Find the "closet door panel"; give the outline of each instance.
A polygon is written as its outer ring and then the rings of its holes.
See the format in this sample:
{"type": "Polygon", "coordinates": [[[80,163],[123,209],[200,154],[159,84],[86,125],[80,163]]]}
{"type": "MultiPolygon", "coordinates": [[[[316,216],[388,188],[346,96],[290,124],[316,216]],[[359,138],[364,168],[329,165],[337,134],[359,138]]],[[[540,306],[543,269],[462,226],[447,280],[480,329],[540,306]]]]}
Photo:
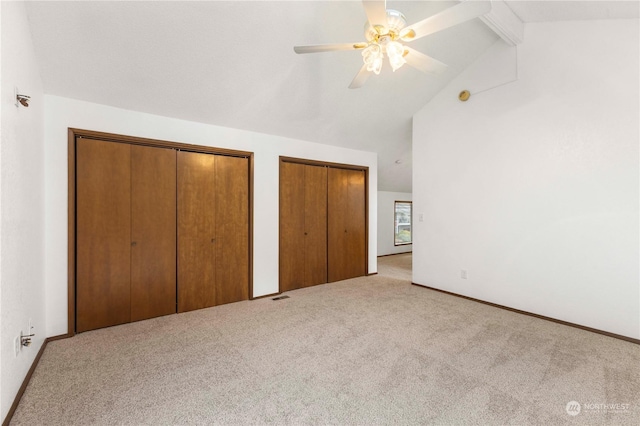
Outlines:
{"type": "Polygon", "coordinates": [[[328,241],[329,263],[328,274],[329,282],[342,280],[365,275],[366,260],[365,255],[365,234],[366,230],[365,203],[365,172],[361,170],[330,168],[328,182],[328,241]]]}
{"type": "Polygon", "coordinates": [[[326,283],[327,279],[327,168],[307,165],[303,167],[305,171],[304,206],[304,282],[305,286],[309,286],[326,283]]]}
{"type": "Polygon", "coordinates": [[[216,214],[216,265],[215,278],[216,290],[215,301],[216,305],[247,300],[249,295],[249,278],[248,274],[249,256],[249,208],[248,204],[249,196],[249,189],[248,158],[216,156],[215,172],[216,214]]]}
{"type": "Polygon", "coordinates": [[[304,241],[305,197],[304,181],[305,177],[305,165],[285,162],[280,162],[280,191],[279,224],[280,231],[279,260],[280,291],[284,292],[303,287],[305,280],[305,245],[304,241]]]}
{"type": "Polygon", "coordinates": [[[178,258],[178,312],[181,312],[215,306],[215,253],[216,249],[215,202],[215,155],[178,151],[177,156],[177,174],[178,258]]]}
{"type": "Polygon", "coordinates": [[[348,275],[347,270],[346,247],[347,231],[345,219],[346,211],[348,207],[347,196],[348,179],[347,170],[331,168],[328,171],[328,281],[331,282],[342,280],[348,275]]]}
{"type": "Polygon", "coordinates": [[[130,254],[131,250],[130,159],[130,146],[125,144],[83,139],[78,139],[76,146],[76,294],[76,328],[78,332],[129,322],[130,318],[130,254]]]}
{"type": "Polygon", "coordinates": [[[345,218],[347,233],[346,247],[347,259],[347,275],[353,277],[364,276],[366,273],[365,269],[366,261],[365,257],[366,251],[365,243],[366,241],[366,216],[365,193],[365,172],[360,170],[348,170],[347,201],[347,214],[345,218]]]}
{"type": "Polygon", "coordinates": [[[170,314],[176,312],[176,150],[132,145],[131,150],[132,231],[131,272],[131,320],[135,321],[170,314]]]}

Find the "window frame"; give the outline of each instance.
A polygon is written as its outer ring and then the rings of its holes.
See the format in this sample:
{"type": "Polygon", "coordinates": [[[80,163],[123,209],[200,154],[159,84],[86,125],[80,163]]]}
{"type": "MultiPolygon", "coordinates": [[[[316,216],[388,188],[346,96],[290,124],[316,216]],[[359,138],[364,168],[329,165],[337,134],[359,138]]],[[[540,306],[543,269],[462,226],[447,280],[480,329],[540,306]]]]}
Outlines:
{"type": "Polygon", "coordinates": [[[394,242],[394,246],[398,246],[411,245],[413,237],[412,229],[413,223],[413,210],[412,201],[394,200],[394,228],[393,232],[394,242]],[[397,217],[398,209],[398,204],[409,204],[409,226],[410,242],[398,242],[397,236],[398,234],[397,230],[399,225],[397,217]]]}

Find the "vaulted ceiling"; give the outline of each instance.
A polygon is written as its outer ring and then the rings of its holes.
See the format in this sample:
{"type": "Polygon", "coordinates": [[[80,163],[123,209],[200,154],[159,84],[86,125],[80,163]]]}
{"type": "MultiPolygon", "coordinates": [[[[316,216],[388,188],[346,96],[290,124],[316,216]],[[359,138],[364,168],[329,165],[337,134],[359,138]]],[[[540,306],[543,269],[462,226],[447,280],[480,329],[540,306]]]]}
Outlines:
{"type": "MultiPolygon", "coordinates": [[[[293,45],[354,42],[363,41],[366,17],[360,1],[248,1],[66,2],[26,2],[33,38],[46,93],[165,116],[375,152],[379,155],[379,190],[411,192],[411,117],[454,77],[483,53],[499,37],[477,18],[473,20],[412,42],[412,47],[449,65],[448,70],[440,76],[427,75],[406,66],[394,72],[387,66],[380,75],[369,78],[365,87],[354,90],[346,88],[362,65],[361,53],[352,51],[295,55],[293,45]]],[[[507,3],[523,22],[557,20],[638,17],[637,2],[604,2],[508,1],[507,3]]],[[[402,11],[410,24],[437,13],[458,3],[454,1],[388,1],[386,7],[402,11]]]]}

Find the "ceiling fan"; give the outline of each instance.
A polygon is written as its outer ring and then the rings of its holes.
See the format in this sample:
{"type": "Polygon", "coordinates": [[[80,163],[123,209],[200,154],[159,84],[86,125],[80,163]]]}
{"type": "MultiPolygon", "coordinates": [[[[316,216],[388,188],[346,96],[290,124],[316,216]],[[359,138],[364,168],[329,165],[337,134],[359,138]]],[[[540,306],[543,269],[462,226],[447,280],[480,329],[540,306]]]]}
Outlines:
{"type": "Polygon", "coordinates": [[[365,34],[366,42],[301,46],[295,46],[294,51],[299,54],[333,51],[356,50],[362,50],[364,64],[348,87],[352,89],[362,87],[372,72],[376,74],[380,73],[385,53],[394,72],[406,63],[423,72],[439,74],[445,71],[448,65],[404,45],[400,42],[409,42],[459,24],[485,14],[491,10],[491,2],[467,0],[430,17],[406,27],[406,19],[401,12],[386,8],[386,0],[362,0],[368,20],[365,24],[365,34]]]}

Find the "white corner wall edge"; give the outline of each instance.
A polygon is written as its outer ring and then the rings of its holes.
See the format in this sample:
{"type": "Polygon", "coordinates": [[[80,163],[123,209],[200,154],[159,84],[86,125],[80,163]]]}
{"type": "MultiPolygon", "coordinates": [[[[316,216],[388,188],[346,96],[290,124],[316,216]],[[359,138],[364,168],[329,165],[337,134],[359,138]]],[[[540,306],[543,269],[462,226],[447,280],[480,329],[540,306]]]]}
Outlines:
{"type": "Polygon", "coordinates": [[[0,5],[1,59],[1,107],[0,180],[2,187],[0,194],[0,313],[0,417],[4,421],[17,394],[45,339],[44,272],[44,201],[43,88],[39,73],[24,3],[3,1],[0,5]],[[30,319],[34,328],[32,342],[28,347],[21,346],[16,356],[14,352],[15,339],[20,339],[21,332],[28,335],[30,319]],[[17,107],[14,90],[17,86],[22,94],[31,95],[30,107],[17,107]]]}
{"type": "MultiPolygon", "coordinates": [[[[0,421],[4,422],[7,413],[5,413],[2,407],[3,394],[2,387],[2,359],[3,357],[1,347],[0,350],[0,421]]],[[[1,148],[4,144],[2,141],[2,126],[1,119],[4,102],[0,100],[0,189],[2,184],[2,152],[1,148]]],[[[2,282],[3,284],[2,275],[2,245],[0,239],[0,318],[2,318],[2,282]]],[[[0,3],[0,52],[2,49],[2,16],[3,18],[2,10],[2,6],[0,3]]],[[[3,74],[2,70],[3,62],[2,56],[0,53],[0,86],[3,79],[3,74]]],[[[0,192],[0,228],[2,225],[2,202],[1,189],[0,192]]],[[[0,325],[0,348],[3,343],[2,337],[3,335],[2,328],[0,325]]],[[[2,94],[2,87],[0,87],[0,99],[4,100],[4,96],[2,94]]]]}
{"type": "Polygon", "coordinates": [[[413,195],[415,212],[424,212],[425,222],[414,222],[413,282],[431,287],[636,339],[640,338],[640,113],[637,98],[639,91],[639,23],[638,19],[527,24],[525,42],[518,46],[520,80],[472,96],[466,103],[456,99],[461,89],[484,86],[504,64],[508,47],[501,39],[477,61],[457,77],[413,117],[413,160],[422,167],[413,167],[413,195]],[[461,269],[467,270],[468,279],[461,279],[461,269]]]}
{"type": "Polygon", "coordinates": [[[257,297],[278,292],[278,208],[279,156],[295,157],[321,161],[367,166],[369,170],[369,187],[368,200],[369,218],[368,255],[369,273],[377,272],[377,154],[281,137],[164,117],[55,96],[47,95],[45,99],[45,127],[46,225],[46,277],[47,335],[52,336],[67,333],[67,131],[69,127],[133,136],[238,150],[250,151],[254,153],[253,296],[257,297]]]}

